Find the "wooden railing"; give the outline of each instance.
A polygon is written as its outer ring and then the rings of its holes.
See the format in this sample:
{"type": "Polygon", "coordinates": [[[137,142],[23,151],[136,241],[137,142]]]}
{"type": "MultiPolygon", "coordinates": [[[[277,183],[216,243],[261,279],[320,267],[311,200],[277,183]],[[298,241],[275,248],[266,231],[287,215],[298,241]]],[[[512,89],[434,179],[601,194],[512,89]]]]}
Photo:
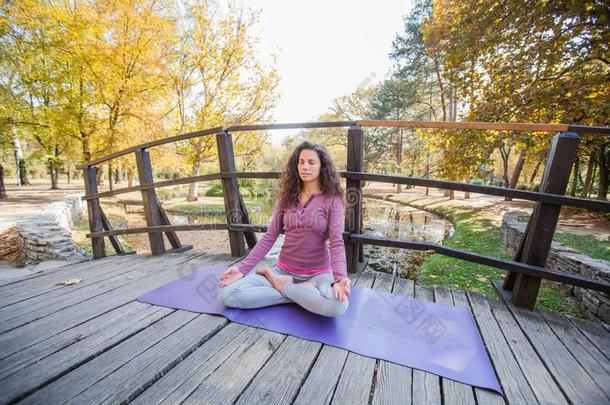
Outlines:
{"type": "Polygon", "coordinates": [[[604,136],[610,135],[610,128],[562,124],[459,122],[366,121],[352,121],[257,125],[212,128],[171,137],[128,148],[83,164],[86,194],[82,199],[87,200],[92,247],[95,258],[105,257],[105,237],[109,238],[117,254],[126,254],[116,236],[137,233],[148,233],[151,253],[155,255],[193,248],[181,244],[176,232],[199,230],[228,230],[231,255],[238,257],[246,255],[246,244],[252,249],[257,241],[255,232],[266,232],[266,225],[251,224],[237,182],[238,178],[278,179],[280,172],[236,172],[231,132],[242,131],[311,128],[347,127],[347,170],[339,173],[346,181],[345,228],[344,234],[348,271],[352,273],[362,271],[368,262],[363,253],[363,244],[421,250],[431,250],[440,254],[502,269],[508,271],[502,286],[496,286],[502,293],[509,294],[513,303],[520,307],[533,309],[542,278],[585,288],[610,293],[610,283],[569,273],[550,270],[545,267],[561,207],[570,206],[610,213],[610,202],[564,196],[578,147],[580,133],[592,133],[604,136]],[[559,132],[553,137],[539,192],[519,190],[414,177],[367,173],[363,172],[364,144],[364,127],[393,127],[559,132]],[[385,238],[363,235],[362,204],[362,184],[363,180],[462,191],[530,200],[536,203],[514,260],[504,260],[448,247],[435,243],[385,238]],[[154,192],[158,188],[221,179],[226,217],[226,223],[206,224],[172,225],[154,192]],[[154,182],[148,148],[201,136],[216,136],[220,172],[173,180],[154,182]],[[100,198],[141,191],[146,222],[146,227],[113,230],[100,205],[100,198]],[[135,156],[140,185],[98,193],[96,181],[96,165],[131,153],[135,156]],[[166,250],[163,233],[172,247],[166,250]]]}

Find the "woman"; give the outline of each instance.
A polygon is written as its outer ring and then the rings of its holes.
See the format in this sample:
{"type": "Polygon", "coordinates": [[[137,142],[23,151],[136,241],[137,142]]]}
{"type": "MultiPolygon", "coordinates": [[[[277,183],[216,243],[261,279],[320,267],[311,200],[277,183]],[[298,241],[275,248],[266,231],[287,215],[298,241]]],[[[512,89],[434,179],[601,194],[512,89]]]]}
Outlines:
{"type": "Polygon", "coordinates": [[[306,141],[298,145],[286,163],[281,178],[278,200],[268,230],[245,259],[222,274],[219,280],[221,302],[227,307],[254,308],[293,302],[312,312],[326,316],[341,316],[349,306],[350,281],[347,277],[345,248],[342,236],[344,223],[343,194],[340,178],[326,148],[321,145],[306,141]],[[259,268],[254,272],[250,271],[270,250],[283,228],[285,232],[285,238],[277,263],[271,268],[259,268]]]}

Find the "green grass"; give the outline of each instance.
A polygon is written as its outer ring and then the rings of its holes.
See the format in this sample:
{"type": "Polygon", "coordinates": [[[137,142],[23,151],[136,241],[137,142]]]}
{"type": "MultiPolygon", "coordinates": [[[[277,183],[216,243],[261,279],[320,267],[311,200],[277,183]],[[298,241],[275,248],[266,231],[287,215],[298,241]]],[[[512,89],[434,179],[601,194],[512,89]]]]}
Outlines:
{"type": "Polygon", "coordinates": [[[580,235],[564,232],[556,232],[553,240],[567,246],[577,250],[583,254],[593,258],[608,261],[610,261],[610,245],[609,241],[601,241],[591,235],[580,235]]]}
{"type": "MultiPolygon", "coordinates": [[[[419,282],[425,286],[444,285],[463,290],[478,291],[488,296],[495,297],[495,293],[490,281],[501,281],[505,271],[495,268],[440,255],[435,253],[423,264],[419,274],[419,282]]],[[[483,214],[467,210],[460,210],[443,208],[435,212],[454,223],[454,234],[444,242],[446,246],[499,258],[510,259],[510,255],[502,248],[502,239],[499,227],[495,226],[492,221],[483,214]]]]}
{"type": "MultiPolygon", "coordinates": [[[[196,201],[194,202],[182,202],[166,204],[164,206],[167,212],[176,213],[187,215],[200,215],[211,211],[215,211],[218,213],[224,212],[224,203],[205,203],[196,201]]],[[[262,204],[256,201],[244,201],[247,209],[256,208],[260,208],[262,204]]]]}
{"type": "MultiPolygon", "coordinates": [[[[90,232],[88,220],[85,216],[83,216],[75,221],[72,230],[72,235],[75,243],[86,251],[92,254],[92,250],[91,239],[86,237],[85,235],[90,232]]],[[[111,212],[105,212],[111,224],[112,229],[122,229],[127,228],[127,219],[123,216],[115,214],[111,212]]],[[[113,255],[116,253],[108,238],[105,238],[105,251],[106,255],[113,255]]],[[[134,250],[132,246],[130,245],[119,235],[117,237],[125,252],[130,252],[134,250]]],[[[106,208],[105,211],[109,211],[106,208]]]]}
{"type": "MultiPolygon", "coordinates": [[[[443,243],[447,246],[458,249],[504,259],[512,259],[513,255],[504,249],[501,231],[500,227],[494,223],[488,214],[482,211],[473,209],[442,207],[431,209],[427,207],[421,207],[451,221],[454,226],[454,234],[443,243]]],[[[475,291],[482,293],[491,298],[497,299],[497,295],[491,284],[492,280],[502,282],[505,271],[491,267],[482,265],[437,254],[433,254],[423,264],[419,272],[418,283],[430,287],[434,285],[441,285],[460,290],[475,291]]],[[[585,313],[577,302],[561,295],[557,288],[543,279],[536,302],[536,307],[568,315],[584,318],[585,313]]],[[[418,204],[410,204],[416,207],[418,204]]]]}

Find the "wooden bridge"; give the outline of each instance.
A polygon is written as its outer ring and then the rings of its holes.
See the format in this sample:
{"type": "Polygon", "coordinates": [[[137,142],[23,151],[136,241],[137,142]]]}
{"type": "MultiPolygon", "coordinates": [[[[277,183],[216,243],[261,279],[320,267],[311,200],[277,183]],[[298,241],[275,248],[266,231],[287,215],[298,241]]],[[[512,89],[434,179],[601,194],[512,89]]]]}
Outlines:
{"type": "Polygon", "coordinates": [[[610,330],[601,323],[561,316],[539,310],[527,311],[498,300],[490,300],[477,293],[454,291],[443,288],[425,289],[401,278],[369,272],[349,275],[355,285],[468,308],[473,315],[506,396],[466,385],[422,371],[370,358],[319,343],[230,322],[224,317],[171,309],[137,302],[136,297],[190,272],[201,265],[229,265],[236,260],[228,255],[211,255],[191,251],[158,256],[127,255],[74,264],[0,286],[0,393],[0,403],[51,404],[128,403],[149,404],[164,403],[224,404],[228,403],[301,404],[522,404],[547,403],[604,404],[610,401],[610,330]],[[75,278],[82,279],[78,284],[62,286],[56,284],[75,278]]]}
{"type": "Polygon", "coordinates": [[[561,316],[532,308],[542,278],[610,293],[610,284],[602,280],[549,270],[544,267],[561,205],[609,212],[610,203],[563,196],[578,143],[578,132],[610,133],[610,129],[552,124],[431,123],[362,121],[300,124],[284,124],[210,129],[144,144],[84,164],[92,244],[97,260],[75,264],[0,285],[0,403],[182,403],[398,403],[479,403],[586,403],[610,403],[610,327],[601,323],[561,316]],[[348,168],[341,173],[347,182],[345,241],[350,277],[355,285],[468,308],[472,312],[505,395],[469,386],[421,371],[374,359],[318,343],[229,322],[223,317],[170,309],[137,302],[136,296],[183,276],[202,265],[231,265],[256,243],[255,232],[266,230],[264,225],[251,224],[237,186],[237,178],[277,178],[279,173],[236,173],[230,132],[298,127],[348,127],[348,168]],[[556,131],[540,193],[401,176],[362,173],[365,126],[401,126],[437,128],[556,131]],[[515,261],[484,256],[431,243],[372,237],[362,234],[362,180],[407,184],[504,196],[537,202],[515,261]],[[365,271],[362,244],[427,250],[507,270],[504,285],[497,285],[500,300],[490,300],[477,293],[423,288],[405,279],[365,271]],[[218,179],[222,180],[227,223],[183,226],[171,225],[155,193],[155,188],[218,179]],[[147,148],[200,136],[216,136],[221,172],[183,179],[154,182],[147,148]],[[112,231],[98,199],[136,190],[142,193],[147,227],[112,231]],[[103,193],[96,190],[96,164],[132,153],[136,156],[140,185],[103,193]],[[230,237],[230,255],[211,255],[182,246],[176,232],[226,228],[230,237]],[[151,248],[151,255],[125,255],[116,235],[147,232],[151,248]],[[108,237],[118,255],[104,258],[104,237],[108,237]],[[165,249],[164,233],[172,249],[165,249]]]}

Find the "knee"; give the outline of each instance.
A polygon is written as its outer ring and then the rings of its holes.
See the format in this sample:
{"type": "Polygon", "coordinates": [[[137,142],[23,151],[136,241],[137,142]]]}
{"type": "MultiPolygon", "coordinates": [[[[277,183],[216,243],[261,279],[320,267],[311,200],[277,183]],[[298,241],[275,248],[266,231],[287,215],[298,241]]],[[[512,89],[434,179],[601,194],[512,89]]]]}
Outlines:
{"type": "Polygon", "coordinates": [[[226,286],[219,289],[219,293],[218,293],[220,301],[224,306],[229,307],[239,307],[237,295],[238,291],[230,286],[226,286]]]}
{"type": "Polygon", "coordinates": [[[339,301],[335,299],[335,300],[331,301],[328,307],[323,315],[330,317],[336,317],[341,316],[345,313],[349,306],[349,301],[346,297],[343,301],[339,301]]]}

